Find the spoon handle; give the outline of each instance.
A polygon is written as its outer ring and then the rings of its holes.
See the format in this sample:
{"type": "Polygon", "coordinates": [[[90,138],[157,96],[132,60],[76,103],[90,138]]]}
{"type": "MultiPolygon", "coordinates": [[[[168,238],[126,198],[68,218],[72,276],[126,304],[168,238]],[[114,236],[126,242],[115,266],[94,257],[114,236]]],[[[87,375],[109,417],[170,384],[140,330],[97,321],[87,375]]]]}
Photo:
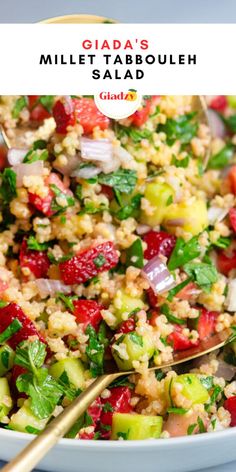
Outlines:
{"type": "Polygon", "coordinates": [[[117,374],[110,374],[106,375],[103,375],[99,377],[67,407],[63,412],[50,422],[46,429],[31,442],[8,464],[2,468],[2,472],[30,472],[46,454],[58,441],[58,440],[64,436],[82,414],[86,411],[88,407],[101,393],[117,376],[117,374]]]}

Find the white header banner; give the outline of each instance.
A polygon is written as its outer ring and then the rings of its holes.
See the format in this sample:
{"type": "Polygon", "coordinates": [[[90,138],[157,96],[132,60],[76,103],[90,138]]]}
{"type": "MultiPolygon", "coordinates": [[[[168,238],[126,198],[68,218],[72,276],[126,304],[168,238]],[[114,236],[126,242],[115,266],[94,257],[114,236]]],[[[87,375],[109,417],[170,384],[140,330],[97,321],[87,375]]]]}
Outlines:
{"type": "Polygon", "coordinates": [[[222,94],[236,94],[236,63],[234,50],[236,42],[236,25],[229,24],[94,24],[0,24],[0,58],[1,62],[0,85],[0,94],[50,94],[54,95],[69,94],[98,94],[102,92],[120,92],[134,89],[143,94],[205,94],[209,95],[222,94]]]}

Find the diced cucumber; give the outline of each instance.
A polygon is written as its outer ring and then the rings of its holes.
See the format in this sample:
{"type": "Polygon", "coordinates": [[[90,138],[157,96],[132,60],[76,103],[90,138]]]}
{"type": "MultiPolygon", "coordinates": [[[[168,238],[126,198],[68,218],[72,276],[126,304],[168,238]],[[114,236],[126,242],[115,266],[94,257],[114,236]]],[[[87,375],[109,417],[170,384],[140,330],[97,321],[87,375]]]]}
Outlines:
{"type": "Polygon", "coordinates": [[[133,440],[141,440],[155,438],[153,439],[159,438],[162,430],[163,419],[159,416],[149,416],[138,414],[114,413],[112,420],[112,428],[111,439],[116,440],[116,439],[133,440]]]}
{"type": "Polygon", "coordinates": [[[55,379],[59,379],[65,371],[67,376],[70,383],[77,389],[82,389],[85,387],[84,370],[85,370],[82,363],[79,359],[71,358],[67,358],[59,361],[54,364],[49,368],[49,372],[55,379]]]}
{"type": "Polygon", "coordinates": [[[49,420],[49,418],[44,419],[40,419],[35,416],[32,411],[30,407],[31,406],[31,402],[28,398],[24,403],[22,407],[14,414],[11,416],[9,426],[12,429],[21,432],[27,432],[27,428],[30,427],[33,431],[33,429],[40,430],[40,431],[44,429],[46,425],[49,420]]]}
{"type": "Polygon", "coordinates": [[[116,321],[112,327],[116,327],[123,321],[122,316],[125,313],[129,314],[133,311],[137,309],[141,309],[144,307],[144,303],[142,299],[140,298],[135,298],[128,295],[122,290],[119,290],[115,296],[113,302],[113,303],[115,310],[114,314],[116,318],[116,321]]]}
{"type": "Polygon", "coordinates": [[[123,335],[113,344],[112,349],[112,354],[119,369],[124,371],[133,369],[133,361],[142,361],[145,356],[145,360],[149,360],[153,356],[154,352],[154,346],[152,336],[148,334],[144,334],[142,337],[135,332],[131,332],[123,335]],[[124,348],[125,352],[125,357],[129,357],[127,359],[123,358],[122,352],[124,348]],[[120,353],[119,350],[119,345],[120,347],[120,353]],[[125,346],[120,346],[122,344],[125,346]]]}
{"type": "Polygon", "coordinates": [[[227,96],[227,100],[230,107],[235,109],[236,107],[236,96],[227,96]]]}
{"type": "Polygon", "coordinates": [[[7,416],[11,409],[13,404],[11,396],[10,391],[9,385],[7,380],[5,377],[1,377],[3,378],[0,378],[0,421],[2,417],[7,416]]]}
{"type": "Polygon", "coordinates": [[[14,361],[15,354],[11,347],[7,345],[2,345],[4,346],[0,347],[0,377],[1,377],[12,368],[14,361]]]}
{"type": "Polygon", "coordinates": [[[170,203],[172,202],[175,194],[173,188],[165,183],[161,183],[151,182],[146,184],[145,192],[143,197],[149,201],[150,205],[153,209],[153,213],[148,215],[148,212],[142,211],[141,216],[141,221],[146,224],[153,227],[161,223],[168,212],[170,203]]]}
{"type": "Polygon", "coordinates": [[[172,379],[172,384],[166,385],[168,394],[169,402],[172,406],[171,402],[173,387],[175,385],[178,383],[182,386],[181,394],[189,400],[194,404],[206,403],[210,398],[207,390],[202,384],[200,380],[196,374],[182,374],[177,376],[172,379]]]}
{"type": "Polygon", "coordinates": [[[205,229],[208,225],[208,218],[207,209],[206,205],[204,201],[200,199],[196,199],[190,203],[188,202],[176,203],[169,206],[163,222],[163,226],[171,233],[176,233],[176,225],[171,224],[173,220],[182,220],[180,225],[183,230],[192,234],[192,235],[196,235],[205,229]]]}

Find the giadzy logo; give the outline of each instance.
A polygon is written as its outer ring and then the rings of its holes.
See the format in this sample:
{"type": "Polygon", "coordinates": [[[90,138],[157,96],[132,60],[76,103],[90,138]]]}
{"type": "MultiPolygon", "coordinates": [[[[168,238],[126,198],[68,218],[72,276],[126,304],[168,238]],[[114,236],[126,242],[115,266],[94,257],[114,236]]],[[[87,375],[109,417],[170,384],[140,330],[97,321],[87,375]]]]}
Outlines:
{"type": "Polygon", "coordinates": [[[128,92],[125,92],[121,91],[120,93],[102,92],[99,95],[100,99],[103,100],[121,100],[136,101],[138,98],[137,91],[133,89],[129,89],[128,92]]]}
{"type": "Polygon", "coordinates": [[[130,89],[127,91],[102,91],[95,95],[95,102],[99,110],[105,115],[111,118],[118,119],[126,118],[134,113],[140,107],[141,101],[141,97],[135,89],[130,89]]]}

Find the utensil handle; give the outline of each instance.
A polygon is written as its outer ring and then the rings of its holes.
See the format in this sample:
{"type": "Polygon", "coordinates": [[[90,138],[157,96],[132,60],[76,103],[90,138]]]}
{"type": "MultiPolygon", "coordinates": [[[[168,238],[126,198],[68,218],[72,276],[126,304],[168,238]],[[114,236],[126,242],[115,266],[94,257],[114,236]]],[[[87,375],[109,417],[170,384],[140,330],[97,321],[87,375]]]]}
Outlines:
{"type": "Polygon", "coordinates": [[[65,435],[79,417],[86,411],[88,407],[101,393],[112,381],[117,376],[110,374],[108,375],[103,375],[99,377],[66,408],[60,415],[50,422],[46,429],[31,442],[8,464],[2,468],[2,472],[30,472],[46,454],[58,441],[61,438],[65,435]]]}

